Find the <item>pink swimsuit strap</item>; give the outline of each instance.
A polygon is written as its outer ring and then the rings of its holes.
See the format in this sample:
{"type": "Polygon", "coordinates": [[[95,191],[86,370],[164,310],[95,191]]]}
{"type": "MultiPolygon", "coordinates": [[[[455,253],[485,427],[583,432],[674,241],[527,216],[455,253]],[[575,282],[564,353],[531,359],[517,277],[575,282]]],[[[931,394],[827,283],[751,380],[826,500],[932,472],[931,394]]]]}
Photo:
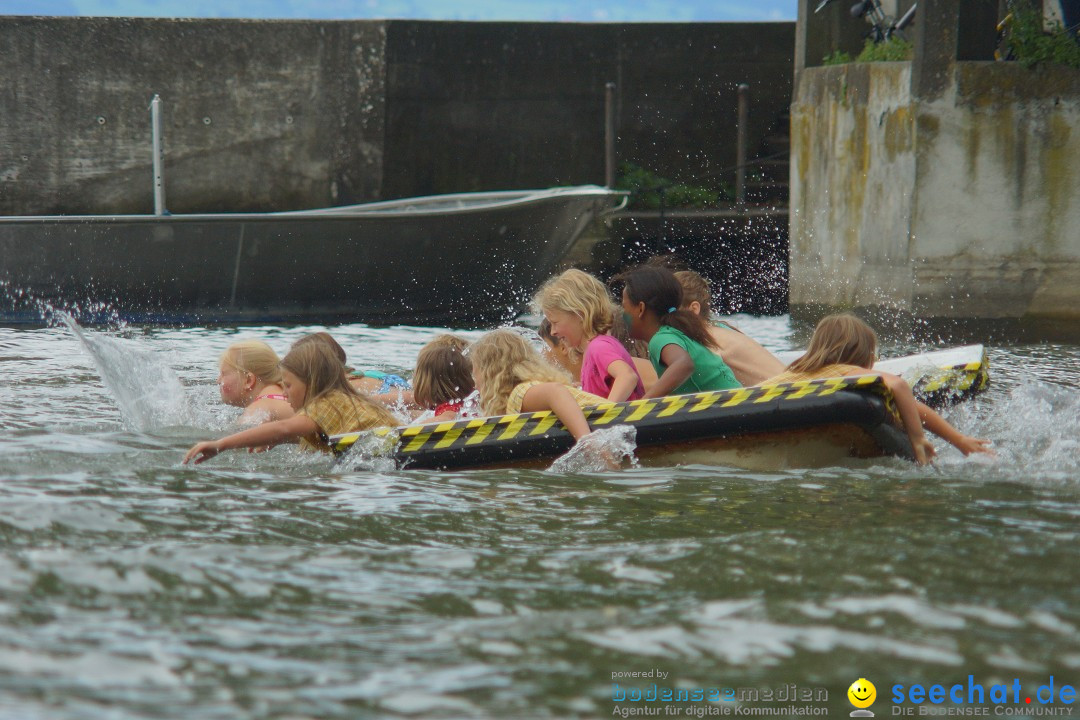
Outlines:
{"type": "Polygon", "coordinates": [[[279,400],[287,401],[287,397],[282,394],[267,394],[256,397],[252,402],[264,399],[279,400]]]}

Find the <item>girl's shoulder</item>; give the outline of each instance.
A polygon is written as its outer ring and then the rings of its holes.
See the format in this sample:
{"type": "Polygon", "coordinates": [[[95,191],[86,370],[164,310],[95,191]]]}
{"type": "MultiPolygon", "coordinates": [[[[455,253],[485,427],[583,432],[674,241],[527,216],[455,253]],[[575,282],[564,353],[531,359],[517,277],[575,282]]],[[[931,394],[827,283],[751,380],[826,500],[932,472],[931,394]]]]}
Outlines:
{"type": "Polygon", "coordinates": [[[525,394],[533,387],[542,384],[541,381],[526,381],[517,384],[511,390],[507,397],[506,406],[506,412],[509,414],[520,412],[525,394]]]}
{"type": "Polygon", "coordinates": [[[669,325],[662,325],[649,341],[648,345],[651,352],[658,352],[664,346],[670,344],[676,344],[688,349],[693,345],[701,345],[678,329],[669,325]]]}
{"type": "Polygon", "coordinates": [[[287,402],[288,400],[287,396],[282,393],[271,392],[269,393],[265,393],[255,398],[251,404],[253,405],[257,403],[264,403],[267,401],[282,401],[287,402]]]}
{"type": "Polygon", "coordinates": [[[836,363],[817,370],[816,377],[834,377],[858,375],[869,374],[879,374],[871,369],[849,364],[841,363],[836,363]]]}
{"type": "Polygon", "coordinates": [[[584,391],[576,387],[554,382],[528,381],[516,385],[511,392],[507,401],[507,414],[520,413],[526,394],[533,388],[540,385],[553,385],[563,388],[574,400],[581,407],[588,407],[609,402],[606,398],[584,391]]]}
{"type": "Polygon", "coordinates": [[[625,348],[619,340],[612,335],[602,334],[594,337],[590,340],[586,348],[585,353],[591,355],[602,353],[606,354],[611,353],[621,354],[626,352],[625,348]]]}
{"type": "Polygon", "coordinates": [[[298,414],[303,414],[310,415],[319,409],[339,405],[347,401],[348,395],[340,390],[330,390],[306,402],[298,414]]]}
{"type": "Polygon", "coordinates": [[[866,374],[881,374],[869,369],[847,364],[832,364],[817,369],[801,371],[787,370],[778,375],[768,379],[764,382],[771,384],[848,376],[866,374]]]}

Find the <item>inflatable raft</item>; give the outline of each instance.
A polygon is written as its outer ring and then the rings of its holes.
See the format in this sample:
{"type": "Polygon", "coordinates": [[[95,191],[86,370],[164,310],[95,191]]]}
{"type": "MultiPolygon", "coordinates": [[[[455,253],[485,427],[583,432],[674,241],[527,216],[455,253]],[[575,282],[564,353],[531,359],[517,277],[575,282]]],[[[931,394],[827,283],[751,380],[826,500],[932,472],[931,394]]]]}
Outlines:
{"type": "MultiPolygon", "coordinates": [[[[594,430],[622,425],[632,426],[636,432],[636,457],[644,464],[669,465],[691,463],[731,465],[759,469],[828,466],[850,458],[893,456],[911,459],[913,454],[889,391],[879,376],[869,375],[763,385],[729,390],[616,403],[604,403],[585,410],[586,419],[594,430]]],[[[331,441],[345,466],[381,458],[402,469],[460,469],[490,467],[545,467],[572,447],[575,441],[551,412],[515,414],[375,430],[332,437],[331,441]]],[[[986,358],[981,346],[973,346],[961,354],[923,355],[918,360],[906,359],[908,370],[921,373],[916,381],[924,397],[943,402],[980,392],[988,381],[986,358]],[[934,365],[944,358],[946,366],[934,365]]]]}
{"type": "MultiPolygon", "coordinates": [[[[877,361],[874,370],[900,375],[910,384],[916,397],[929,406],[935,408],[946,407],[974,396],[986,389],[989,383],[989,362],[983,345],[977,344],[877,361]]],[[[802,351],[779,352],[778,356],[786,365],[802,355],[802,351]]]]}

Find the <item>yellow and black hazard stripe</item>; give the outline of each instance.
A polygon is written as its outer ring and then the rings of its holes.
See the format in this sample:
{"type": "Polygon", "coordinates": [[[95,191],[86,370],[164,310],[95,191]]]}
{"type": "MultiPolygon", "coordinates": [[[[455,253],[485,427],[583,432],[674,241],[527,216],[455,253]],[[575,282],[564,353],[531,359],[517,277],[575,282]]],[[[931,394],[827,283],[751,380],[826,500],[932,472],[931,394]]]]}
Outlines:
{"type": "Polygon", "coordinates": [[[969,398],[984,391],[989,386],[989,361],[985,349],[980,360],[949,367],[943,367],[920,378],[912,388],[916,397],[929,406],[936,408],[944,407],[969,398]]]}
{"type": "MultiPolygon", "coordinates": [[[[774,432],[834,423],[852,423],[868,429],[887,454],[910,455],[911,450],[900,424],[890,393],[879,376],[869,375],[793,382],[617,403],[604,403],[584,410],[589,425],[595,430],[625,423],[636,427],[638,447],[760,432],[774,432]]],[[[336,453],[345,453],[362,438],[393,448],[390,453],[399,467],[435,468],[472,467],[527,459],[557,456],[572,447],[574,440],[552,412],[543,411],[376,430],[331,438],[336,453]]]]}

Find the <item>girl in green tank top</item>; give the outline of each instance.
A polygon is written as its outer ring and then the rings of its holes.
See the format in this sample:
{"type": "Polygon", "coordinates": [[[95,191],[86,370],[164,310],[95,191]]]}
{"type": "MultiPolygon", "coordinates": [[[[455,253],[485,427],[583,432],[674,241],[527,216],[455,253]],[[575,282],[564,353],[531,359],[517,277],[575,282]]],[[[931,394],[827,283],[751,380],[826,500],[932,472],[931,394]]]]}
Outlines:
{"type": "Polygon", "coordinates": [[[723,359],[713,351],[716,345],[702,319],[688,310],[680,310],[683,289],[673,273],[665,268],[653,266],[641,266],[614,278],[614,282],[623,284],[622,303],[631,336],[648,341],[650,359],[657,372],[658,380],[648,390],[645,397],[653,397],[742,387],[723,359]]]}

